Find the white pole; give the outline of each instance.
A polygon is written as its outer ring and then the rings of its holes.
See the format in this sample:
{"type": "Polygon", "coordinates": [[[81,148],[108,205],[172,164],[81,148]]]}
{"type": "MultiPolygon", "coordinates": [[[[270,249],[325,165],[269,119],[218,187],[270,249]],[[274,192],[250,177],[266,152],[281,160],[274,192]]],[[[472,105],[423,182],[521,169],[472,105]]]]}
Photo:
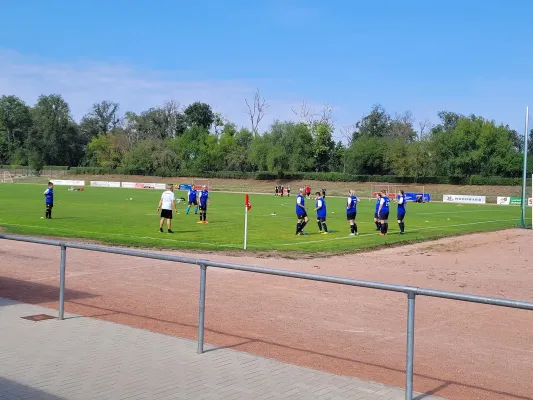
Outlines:
{"type": "Polygon", "coordinates": [[[247,247],[247,235],[248,215],[248,208],[249,207],[245,206],[245,219],[244,236],[244,249],[248,248],[247,247]]]}
{"type": "Polygon", "coordinates": [[[526,213],[525,213],[527,205],[526,191],[527,181],[527,159],[528,143],[528,139],[529,131],[528,133],[529,112],[529,108],[527,105],[526,109],[525,128],[524,141],[523,164],[523,172],[522,195],[522,204],[521,217],[522,227],[526,227],[525,221],[525,217],[526,213]]]}

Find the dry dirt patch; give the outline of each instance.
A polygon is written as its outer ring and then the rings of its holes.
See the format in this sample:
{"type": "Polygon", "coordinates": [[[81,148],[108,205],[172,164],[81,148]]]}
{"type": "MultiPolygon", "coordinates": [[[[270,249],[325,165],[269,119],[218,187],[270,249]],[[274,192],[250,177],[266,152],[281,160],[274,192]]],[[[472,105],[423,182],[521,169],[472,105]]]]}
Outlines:
{"type": "MultiPolygon", "coordinates": [[[[210,268],[207,273],[206,342],[279,359],[283,361],[341,374],[351,375],[399,386],[404,386],[406,295],[357,288],[210,268]]],[[[533,312],[419,297],[416,308],[415,367],[415,389],[452,399],[533,399],[533,383],[529,374],[533,367],[533,312]]],[[[189,256],[306,272],[532,301],[533,232],[516,229],[454,238],[372,252],[326,258],[294,259],[243,257],[216,254],[180,253],[189,256]]],[[[183,337],[196,338],[199,274],[198,267],[77,250],[67,250],[67,311],[183,337]]],[[[0,296],[33,303],[56,307],[59,258],[59,249],[22,243],[0,241],[0,296]]]]}

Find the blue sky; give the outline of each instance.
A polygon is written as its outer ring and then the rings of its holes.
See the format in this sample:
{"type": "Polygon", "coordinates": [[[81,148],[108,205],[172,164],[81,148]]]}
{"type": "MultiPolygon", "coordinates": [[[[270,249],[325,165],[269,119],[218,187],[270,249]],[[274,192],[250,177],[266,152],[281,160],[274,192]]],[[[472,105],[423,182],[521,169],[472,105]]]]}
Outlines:
{"type": "Polygon", "coordinates": [[[50,1],[26,0],[3,3],[0,30],[0,94],[16,94],[32,105],[40,93],[61,93],[70,104],[75,118],[79,119],[94,102],[106,99],[119,101],[122,111],[140,111],[172,99],[184,105],[197,100],[209,102],[214,109],[240,125],[247,125],[244,98],[251,98],[257,87],[270,105],[269,114],[264,120],[263,129],[275,118],[294,119],[291,108],[297,108],[304,101],[318,113],[325,103],[331,105],[337,127],[353,124],[377,102],[393,113],[411,110],[418,121],[427,118],[436,123],[438,110],[473,113],[508,124],[522,134],[525,106],[533,103],[533,56],[531,52],[533,2],[520,0],[510,2],[469,0],[427,1],[371,1],[264,0],[257,3],[239,0],[186,2],[177,0],[50,1]]]}

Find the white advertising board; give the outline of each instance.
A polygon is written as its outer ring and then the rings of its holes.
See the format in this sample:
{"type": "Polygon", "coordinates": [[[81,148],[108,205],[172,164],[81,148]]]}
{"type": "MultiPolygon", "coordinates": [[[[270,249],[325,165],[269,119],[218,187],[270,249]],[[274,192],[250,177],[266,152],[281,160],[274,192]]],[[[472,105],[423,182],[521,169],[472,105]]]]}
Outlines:
{"type": "Polygon", "coordinates": [[[453,203],[468,204],[485,204],[486,202],[486,196],[459,195],[453,195],[445,194],[447,195],[443,195],[443,202],[453,203]]]}
{"type": "Polygon", "coordinates": [[[132,182],[121,182],[121,187],[124,188],[134,188],[136,187],[136,183],[132,182]]]}
{"type": "Polygon", "coordinates": [[[49,182],[51,182],[55,185],[75,186],[85,186],[85,181],[77,180],[52,180],[49,182]]]}
{"type": "Polygon", "coordinates": [[[509,205],[510,203],[510,197],[497,197],[497,204],[500,205],[509,205]]]}
{"type": "Polygon", "coordinates": [[[121,187],[121,183],[119,182],[101,181],[91,181],[90,184],[90,186],[99,187],[110,187],[117,188],[121,187]]]}

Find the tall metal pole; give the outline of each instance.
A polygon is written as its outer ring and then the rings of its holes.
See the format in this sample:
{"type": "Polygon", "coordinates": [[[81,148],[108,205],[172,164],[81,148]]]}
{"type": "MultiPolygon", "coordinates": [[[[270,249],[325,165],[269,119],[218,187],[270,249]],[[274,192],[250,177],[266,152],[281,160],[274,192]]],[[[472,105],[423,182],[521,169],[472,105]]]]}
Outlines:
{"type": "Polygon", "coordinates": [[[60,285],[59,302],[59,320],[64,320],[64,299],[65,285],[66,263],[66,247],[61,245],[61,250],[60,273],[60,280],[59,287],[60,285]]]}
{"type": "Polygon", "coordinates": [[[527,179],[527,163],[528,141],[528,136],[529,108],[527,105],[526,110],[525,127],[524,140],[523,163],[523,176],[522,189],[521,212],[521,223],[522,227],[526,228],[526,222],[525,217],[527,205],[526,191],[527,179]]]}
{"type": "Polygon", "coordinates": [[[415,312],[415,294],[412,292],[408,292],[408,307],[407,330],[407,340],[406,363],[406,385],[405,400],[413,400],[413,385],[414,363],[414,334],[415,312]]]}
{"type": "Polygon", "coordinates": [[[198,339],[197,354],[203,354],[204,336],[205,300],[206,278],[206,274],[207,266],[201,263],[200,268],[200,287],[199,310],[198,333],[198,339]]]}

